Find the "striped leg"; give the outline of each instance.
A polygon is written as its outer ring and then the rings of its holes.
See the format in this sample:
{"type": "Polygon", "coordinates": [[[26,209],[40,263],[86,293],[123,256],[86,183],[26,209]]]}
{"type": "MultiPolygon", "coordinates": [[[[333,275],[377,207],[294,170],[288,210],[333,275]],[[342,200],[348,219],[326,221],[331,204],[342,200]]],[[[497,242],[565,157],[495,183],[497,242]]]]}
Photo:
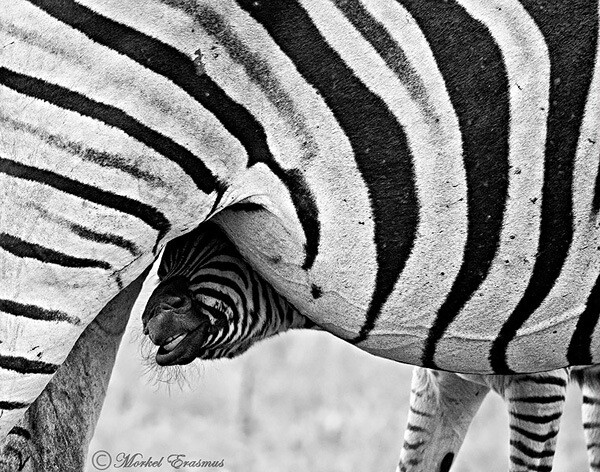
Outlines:
{"type": "Polygon", "coordinates": [[[582,416],[583,425],[591,471],[596,472],[600,471],[600,366],[592,366],[590,367],[578,367],[572,368],[571,373],[573,380],[577,381],[583,393],[582,416]]]}
{"type": "Polygon", "coordinates": [[[537,374],[510,376],[479,376],[485,379],[489,386],[503,397],[507,404],[510,418],[510,472],[534,471],[545,472],[551,472],[557,436],[564,403],[568,379],[567,369],[560,369],[554,371],[537,374]]]}
{"type": "Polygon", "coordinates": [[[118,348],[133,306],[148,271],[144,271],[132,284],[110,301],[79,338],[70,354],[55,376],[35,402],[30,406],[25,415],[9,433],[4,442],[0,441],[0,471],[5,472],[21,471],[30,472],[55,470],[75,472],[84,470],[89,445],[103,404],[118,348]]]}
{"type": "Polygon", "coordinates": [[[397,472],[448,472],[461,445],[469,425],[489,389],[485,386],[462,378],[454,374],[422,368],[415,368],[413,372],[410,406],[410,411],[398,468],[397,472]]]}

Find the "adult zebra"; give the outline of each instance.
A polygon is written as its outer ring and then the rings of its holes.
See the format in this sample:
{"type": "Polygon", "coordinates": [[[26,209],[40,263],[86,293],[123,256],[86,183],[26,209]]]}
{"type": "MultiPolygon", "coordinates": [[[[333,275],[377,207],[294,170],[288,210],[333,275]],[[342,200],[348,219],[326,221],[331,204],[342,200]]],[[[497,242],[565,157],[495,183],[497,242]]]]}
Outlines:
{"type": "Polygon", "coordinates": [[[458,0],[454,1],[392,0],[162,0],[121,3],[115,0],[15,0],[0,10],[1,178],[0,271],[0,377],[0,431],[5,432],[43,388],[86,325],[110,298],[140,273],[163,243],[214,216],[253,267],[304,314],[326,329],[375,354],[413,364],[477,373],[508,373],[544,370],[598,361],[598,254],[600,77],[597,0],[458,0]],[[240,201],[262,211],[223,212],[240,201]]]}

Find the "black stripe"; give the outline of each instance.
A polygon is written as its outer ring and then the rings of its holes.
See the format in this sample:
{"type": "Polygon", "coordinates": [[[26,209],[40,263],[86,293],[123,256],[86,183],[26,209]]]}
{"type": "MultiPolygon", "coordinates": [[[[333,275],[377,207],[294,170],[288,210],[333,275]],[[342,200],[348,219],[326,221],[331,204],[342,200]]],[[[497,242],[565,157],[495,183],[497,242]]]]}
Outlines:
{"type": "MultiPolygon", "coordinates": [[[[249,283],[247,277],[247,273],[242,266],[242,262],[240,261],[235,262],[224,260],[226,261],[214,259],[202,266],[203,270],[208,270],[212,269],[221,272],[227,272],[235,274],[242,282],[247,290],[249,283]]],[[[229,257],[235,257],[234,255],[229,257]]],[[[236,256],[239,258],[241,256],[236,256]]]]}
{"type": "Polygon", "coordinates": [[[205,263],[213,257],[215,253],[226,252],[228,249],[225,244],[226,238],[219,232],[213,232],[213,225],[206,226],[202,225],[195,230],[177,238],[167,244],[164,256],[158,271],[158,275],[161,280],[167,277],[178,275],[188,276],[196,271],[201,269],[205,263]]]}
{"type": "Polygon", "coordinates": [[[445,455],[440,465],[440,467],[439,471],[442,472],[450,472],[451,467],[454,461],[454,457],[455,457],[454,453],[449,452],[445,455]]]}
{"type": "Polygon", "coordinates": [[[519,397],[509,398],[509,402],[520,403],[529,403],[546,404],[562,402],[566,399],[563,395],[552,395],[550,396],[539,396],[523,397],[519,397]]]}
{"type": "Polygon", "coordinates": [[[141,254],[140,250],[135,243],[118,235],[107,233],[101,233],[90,229],[75,223],[71,223],[67,225],[71,231],[82,238],[99,243],[106,244],[110,244],[126,250],[134,256],[138,256],[141,254]]]}
{"type": "Polygon", "coordinates": [[[21,437],[27,440],[31,440],[31,435],[27,429],[18,426],[14,426],[9,432],[8,434],[11,435],[16,435],[21,437]]]}
{"type": "Polygon", "coordinates": [[[254,335],[261,336],[265,334],[268,328],[268,320],[266,320],[264,316],[261,316],[262,307],[260,290],[259,289],[259,285],[260,281],[257,273],[254,272],[250,275],[253,281],[251,285],[252,291],[252,307],[251,312],[253,316],[257,321],[256,326],[260,328],[258,330],[254,335]]]}
{"type": "Polygon", "coordinates": [[[334,0],[335,4],[343,13],[346,18],[372,46],[407,89],[411,97],[430,120],[437,118],[437,114],[427,95],[427,89],[420,75],[413,67],[401,47],[389,33],[387,29],[373,17],[369,11],[357,0],[334,0]]]}
{"type": "Polygon", "coordinates": [[[473,18],[457,2],[424,2],[420,0],[399,0],[413,16],[425,35],[432,50],[458,118],[463,140],[463,154],[467,187],[468,231],[462,265],[449,294],[438,312],[427,338],[421,360],[424,366],[435,368],[434,358],[437,345],[447,329],[487,275],[499,244],[508,186],[509,92],[507,74],[499,47],[485,26],[473,18]]]}
{"type": "Polygon", "coordinates": [[[204,290],[207,284],[215,285],[219,287],[229,288],[233,292],[235,293],[242,303],[242,307],[247,307],[246,291],[234,280],[226,275],[222,275],[211,273],[200,273],[202,274],[197,274],[190,280],[190,285],[200,285],[195,288],[195,293],[205,293],[204,290]]]}
{"type": "Polygon", "coordinates": [[[533,441],[540,442],[545,442],[557,436],[559,431],[558,429],[549,432],[545,434],[540,434],[527,430],[516,425],[511,424],[510,429],[515,432],[533,441]]]}
{"type": "Polygon", "coordinates": [[[584,310],[579,317],[567,351],[567,358],[569,365],[586,365],[594,363],[591,348],[592,338],[596,329],[600,315],[600,274],[595,282],[595,284],[590,293],[584,310]]]}
{"type": "Polygon", "coordinates": [[[57,310],[49,310],[33,305],[23,304],[10,300],[0,299],[0,311],[13,315],[37,320],[50,321],[67,322],[76,325],[78,325],[82,322],[77,318],[57,310]]]}
{"type": "MultiPolygon", "coordinates": [[[[594,194],[592,204],[592,214],[597,216],[600,211],[600,162],[597,171],[594,188],[594,194]]],[[[589,138],[588,137],[588,141],[594,144],[596,143],[589,138]]]]}
{"type": "Polygon", "coordinates": [[[514,464],[519,466],[526,467],[526,470],[530,472],[552,472],[552,465],[535,465],[528,462],[524,461],[518,457],[510,454],[510,462],[514,464]]]}
{"type": "Polygon", "coordinates": [[[93,100],[84,95],[55,84],[50,83],[40,79],[18,73],[4,67],[0,67],[0,84],[12,89],[22,94],[40,99],[59,107],[66,109],[102,122],[119,129],[179,165],[190,177],[200,190],[208,194],[218,189],[222,190],[215,177],[199,158],[186,148],[158,132],[148,127],[116,107],[93,100]]]}
{"type": "Polygon", "coordinates": [[[305,259],[302,268],[306,270],[310,269],[314,263],[317,255],[320,238],[320,225],[318,209],[312,192],[300,170],[295,169],[283,170],[275,160],[271,162],[265,162],[272,171],[283,183],[288,189],[306,238],[305,249],[305,259]]]}
{"type": "Polygon", "coordinates": [[[578,142],[579,133],[595,63],[598,28],[598,2],[588,0],[575,0],[568,2],[549,2],[545,0],[520,0],[544,35],[550,53],[551,69],[550,104],[548,113],[546,151],[541,211],[541,221],[539,245],[532,275],[526,290],[518,305],[503,326],[490,351],[490,361],[494,372],[504,374],[515,373],[508,365],[506,357],[509,344],[515,337],[518,331],[543,302],[556,282],[569,251],[573,235],[573,201],[572,196],[573,168],[578,142]]]}
{"type": "Polygon", "coordinates": [[[205,5],[198,5],[197,10],[194,17],[203,30],[215,40],[227,53],[230,59],[241,66],[250,80],[258,86],[269,101],[278,112],[280,116],[292,129],[295,137],[301,147],[304,159],[312,160],[318,157],[318,147],[303,114],[299,112],[293,97],[289,93],[273,71],[268,61],[264,59],[262,53],[251,50],[237,34],[235,29],[226,18],[209,6],[205,5]]]}
{"type": "Polygon", "coordinates": [[[587,444],[587,449],[590,450],[596,448],[600,448],[600,442],[592,442],[587,444]]]}
{"type": "Polygon", "coordinates": [[[59,265],[64,267],[79,268],[97,268],[111,271],[112,267],[108,262],[93,259],[81,258],[62,253],[21,239],[5,233],[0,233],[0,248],[18,257],[35,259],[45,263],[59,265]]]}
{"type": "Polygon", "coordinates": [[[0,355],[0,369],[10,370],[22,374],[54,374],[60,365],[58,365],[35,360],[31,360],[21,357],[16,357],[0,355]]]}
{"type": "Polygon", "coordinates": [[[583,398],[583,403],[589,405],[600,405],[600,399],[598,398],[594,398],[587,395],[584,395],[583,398]]]}
{"type": "Polygon", "coordinates": [[[30,404],[31,403],[27,403],[8,401],[1,401],[0,399],[0,410],[11,410],[28,408],[30,404]]]}
{"type": "Polygon", "coordinates": [[[529,382],[541,385],[553,385],[561,387],[567,387],[567,379],[560,377],[543,377],[536,375],[535,376],[531,375],[527,375],[525,376],[521,376],[517,377],[517,381],[521,383],[524,382],[529,382]]]}
{"type": "Polygon", "coordinates": [[[369,90],[354,74],[322,37],[306,12],[295,2],[289,2],[238,0],[238,4],[256,20],[264,26],[277,44],[291,59],[306,81],[318,90],[350,141],[358,168],[368,188],[372,208],[377,256],[377,272],[374,290],[365,321],[358,336],[352,341],[357,343],[365,340],[375,324],[383,305],[390,294],[409,255],[414,241],[418,218],[418,208],[412,160],[405,133],[383,100],[369,90]]]}
{"type": "Polygon", "coordinates": [[[595,429],[600,428],[600,422],[584,422],[583,424],[583,428],[586,429],[595,429]]]}
{"type": "MultiPolygon", "coordinates": [[[[240,314],[237,305],[231,296],[228,294],[212,288],[210,287],[203,286],[196,292],[202,295],[210,297],[224,304],[224,305],[232,310],[233,316],[232,323],[236,326],[239,322],[240,318],[240,314]]],[[[222,316],[226,316],[223,313],[222,316]]]]}
{"type": "Polygon", "coordinates": [[[221,310],[221,307],[216,307],[212,305],[209,305],[199,300],[198,305],[202,310],[206,311],[212,316],[216,319],[221,321],[223,320],[227,320],[225,313],[221,310]]]}
{"type": "Polygon", "coordinates": [[[53,172],[36,168],[0,157],[0,172],[10,176],[40,183],[91,202],[131,215],[143,221],[152,228],[159,232],[157,242],[170,230],[170,224],[164,215],[153,207],[126,197],[114,194],[85,184],[53,172]]]}
{"type": "Polygon", "coordinates": [[[562,412],[558,412],[553,414],[544,415],[540,414],[541,415],[535,415],[521,414],[516,412],[512,412],[511,415],[514,418],[520,420],[537,424],[545,424],[560,419],[562,412]]]}
{"type": "MultiPolygon", "coordinates": [[[[268,99],[292,128],[297,140],[300,144],[305,160],[312,161],[318,158],[318,146],[302,114],[298,111],[293,99],[286,91],[271,69],[267,61],[263,60],[260,55],[250,50],[237,36],[234,31],[223,17],[208,6],[198,6],[195,17],[206,33],[210,35],[226,50],[229,57],[243,67],[250,80],[257,84],[268,99]]],[[[295,206],[298,211],[299,218],[307,239],[305,248],[306,254],[303,266],[305,270],[312,267],[318,251],[318,244],[320,237],[320,223],[318,217],[318,208],[314,197],[301,172],[297,169],[287,170],[272,166],[271,169],[288,188],[295,206]]]]}
{"type": "Polygon", "coordinates": [[[269,332],[277,332],[280,324],[280,319],[274,316],[270,298],[264,282],[260,277],[259,280],[259,294],[262,298],[264,307],[264,316],[268,324],[269,328],[269,332]]]}
{"type": "Polygon", "coordinates": [[[409,409],[412,413],[417,415],[419,416],[430,417],[434,416],[431,413],[423,411],[421,411],[415,408],[411,405],[409,409]]]}
{"type": "Polygon", "coordinates": [[[510,439],[510,445],[522,453],[529,457],[537,459],[541,459],[551,457],[553,457],[555,452],[552,450],[537,451],[529,447],[521,441],[510,439]]]}
{"type": "Polygon", "coordinates": [[[427,432],[427,429],[424,428],[413,424],[412,423],[408,423],[407,428],[407,430],[415,432],[427,432]]]}
{"type": "Polygon", "coordinates": [[[423,440],[416,441],[415,443],[412,443],[407,440],[405,440],[403,444],[403,448],[407,450],[413,450],[421,448],[425,443],[425,441],[423,440]]]}
{"type": "Polygon", "coordinates": [[[53,215],[44,208],[36,204],[32,204],[32,207],[40,213],[42,217],[43,217],[50,221],[66,228],[81,238],[103,244],[110,244],[126,250],[134,256],[140,255],[140,250],[136,244],[118,235],[107,233],[102,233],[95,231],[76,223],[70,221],[57,215],[53,215]]]}
{"type": "Polygon", "coordinates": [[[139,168],[127,158],[121,155],[100,150],[90,147],[79,142],[69,140],[62,136],[48,132],[48,130],[0,114],[0,123],[8,124],[13,129],[31,134],[43,141],[47,144],[63,151],[79,157],[84,161],[88,161],[103,167],[116,169],[137,178],[145,181],[152,186],[156,186],[163,183],[159,176],[143,170],[139,168]]]}
{"type": "MultiPolygon", "coordinates": [[[[268,146],[265,131],[257,120],[243,107],[231,99],[206,73],[198,75],[194,61],[178,50],[158,40],[110,19],[104,17],[85,7],[70,0],[28,0],[44,11],[94,40],[130,58],[150,70],[167,78],[180,87],[212,113],[235,138],[239,140],[248,153],[248,166],[263,163],[281,180],[288,189],[306,237],[306,255],[304,267],[310,269],[317,255],[320,235],[320,227],[318,219],[318,210],[310,189],[302,174],[296,170],[284,170],[273,157],[268,146]]],[[[199,159],[194,157],[193,161],[188,163],[196,173],[190,175],[203,175],[205,189],[213,189],[222,187],[199,159]]]]}
{"type": "MultiPolygon", "coordinates": [[[[267,281],[263,280],[263,285],[265,288],[265,293],[272,310],[272,315],[275,323],[274,328],[277,333],[290,328],[295,319],[294,312],[290,310],[281,309],[279,303],[280,295],[274,290],[272,288],[267,281]]],[[[302,320],[304,320],[305,316],[299,315],[302,320]]]]}

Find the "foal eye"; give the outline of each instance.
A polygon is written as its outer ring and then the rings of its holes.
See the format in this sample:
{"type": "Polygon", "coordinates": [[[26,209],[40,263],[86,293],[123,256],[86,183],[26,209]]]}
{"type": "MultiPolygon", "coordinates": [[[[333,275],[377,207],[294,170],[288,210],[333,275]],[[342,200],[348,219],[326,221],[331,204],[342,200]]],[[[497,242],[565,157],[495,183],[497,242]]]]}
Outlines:
{"type": "Polygon", "coordinates": [[[174,308],[181,308],[184,304],[184,302],[183,298],[179,297],[175,297],[171,302],[171,306],[174,308]]]}

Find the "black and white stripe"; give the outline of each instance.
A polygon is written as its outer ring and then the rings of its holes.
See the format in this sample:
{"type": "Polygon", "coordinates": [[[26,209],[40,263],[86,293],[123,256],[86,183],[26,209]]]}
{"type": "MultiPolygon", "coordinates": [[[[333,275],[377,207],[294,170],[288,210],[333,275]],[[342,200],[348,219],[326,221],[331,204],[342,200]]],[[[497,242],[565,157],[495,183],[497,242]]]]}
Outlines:
{"type": "MultiPolygon", "coordinates": [[[[598,297],[600,274],[598,215],[600,207],[600,73],[597,0],[467,0],[423,2],[419,0],[161,0],[120,2],[116,0],[15,0],[0,10],[0,205],[0,405],[25,405],[36,397],[86,325],[114,295],[140,273],[164,243],[214,216],[253,268],[304,315],[335,334],[375,354],[404,362],[462,372],[512,374],[598,362],[598,297]],[[223,212],[241,201],[263,211],[223,212]]],[[[0,428],[8,428],[23,409],[5,407],[0,428]]]]}
{"type": "MultiPolygon", "coordinates": [[[[150,297],[143,315],[144,330],[156,345],[168,345],[170,339],[178,338],[177,346],[192,337],[193,331],[182,328],[187,322],[205,321],[214,328],[191,347],[196,358],[211,359],[234,357],[244,352],[256,342],[291,329],[314,327],[314,323],[302,315],[245,262],[220,229],[213,224],[205,223],[195,230],[168,243],[158,269],[159,284],[150,297]],[[189,310],[172,310],[181,306],[186,296],[191,303],[189,310]],[[166,329],[171,331],[168,339],[162,336],[162,342],[156,332],[166,329]],[[163,287],[174,283],[178,284],[163,295],[163,287]],[[177,316],[189,318],[181,323],[177,316]]],[[[186,363],[194,359],[186,358],[186,363]]]]}
{"type": "Polygon", "coordinates": [[[510,429],[510,445],[509,468],[510,472],[527,471],[551,471],[568,380],[567,369],[538,374],[503,376],[462,375],[416,368],[413,375],[410,412],[398,469],[400,472],[449,471],[453,460],[460,448],[469,425],[487,392],[492,389],[505,400],[509,415],[510,429]]]}
{"type": "Polygon", "coordinates": [[[505,400],[509,415],[510,433],[509,471],[551,471],[570,369],[570,378],[578,383],[583,393],[582,418],[588,453],[590,471],[600,470],[600,425],[599,419],[600,391],[599,371],[598,366],[576,367],[537,374],[506,376],[462,375],[416,368],[413,374],[413,383],[409,416],[398,470],[402,472],[416,472],[432,470],[448,470],[452,458],[458,453],[470,422],[488,391],[493,390],[505,400]]]}

